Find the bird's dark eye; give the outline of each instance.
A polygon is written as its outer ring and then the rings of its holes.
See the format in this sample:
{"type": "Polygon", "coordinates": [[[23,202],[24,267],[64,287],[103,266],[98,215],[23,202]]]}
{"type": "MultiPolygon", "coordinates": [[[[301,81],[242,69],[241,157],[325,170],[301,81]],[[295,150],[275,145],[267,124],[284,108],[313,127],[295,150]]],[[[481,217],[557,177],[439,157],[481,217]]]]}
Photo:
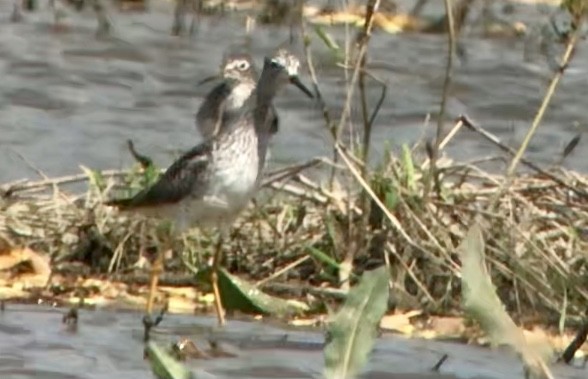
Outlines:
{"type": "Polygon", "coordinates": [[[249,66],[248,62],[243,61],[238,64],[238,69],[243,71],[248,69],[249,67],[249,66]]]}
{"type": "Polygon", "coordinates": [[[283,66],[275,60],[271,60],[271,62],[270,63],[272,68],[280,68],[283,66]]]}

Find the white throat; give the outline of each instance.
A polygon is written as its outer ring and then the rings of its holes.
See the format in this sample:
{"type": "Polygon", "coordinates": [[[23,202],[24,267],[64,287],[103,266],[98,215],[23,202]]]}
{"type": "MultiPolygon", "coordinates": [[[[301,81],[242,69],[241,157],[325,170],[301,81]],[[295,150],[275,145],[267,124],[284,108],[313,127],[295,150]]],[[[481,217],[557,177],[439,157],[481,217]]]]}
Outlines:
{"type": "Polygon", "coordinates": [[[226,105],[228,110],[235,110],[242,107],[245,102],[250,96],[255,86],[251,83],[240,83],[235,87],[233,88],[230,95],[228,96],[226,105]]]}

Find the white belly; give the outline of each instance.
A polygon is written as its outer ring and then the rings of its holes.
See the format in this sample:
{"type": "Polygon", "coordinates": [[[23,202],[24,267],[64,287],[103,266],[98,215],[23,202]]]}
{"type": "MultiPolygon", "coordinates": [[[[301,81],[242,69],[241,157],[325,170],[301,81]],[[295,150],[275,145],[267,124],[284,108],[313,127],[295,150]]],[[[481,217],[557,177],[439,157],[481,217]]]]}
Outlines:
{"type": "Polygon", "coordinates": [[[210,185],[205,195],[201,198],[188,198],[181,202],[183,217],[178,226],[185,229],[196,226],[206,227],[228,225],[232,224],[257,191],[258,184],[259,164],[257,154],[252,154],[241,158],[223,162],[210,178],[210,185]]]}

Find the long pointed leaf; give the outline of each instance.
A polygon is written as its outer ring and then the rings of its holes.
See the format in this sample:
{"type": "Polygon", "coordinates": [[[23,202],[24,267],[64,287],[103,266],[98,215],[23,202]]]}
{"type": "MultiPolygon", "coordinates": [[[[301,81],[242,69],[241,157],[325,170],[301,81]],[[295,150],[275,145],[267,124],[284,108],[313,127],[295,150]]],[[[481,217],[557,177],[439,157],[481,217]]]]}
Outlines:
{"type": "Polygon", "coordinates": [[[381,267],[375,270],[364,273],[359,284],[351,289],[345,302],[328,326],[327,341],[324,352],[325,360],[325,378],[330,379],[352,379],[364,365],[373,347],[376,337],[379,323],[386,311],[389,294],[388,280],[389,274],[386,267],[381,267]]]}
{"type": "Polygon", "coordinates": [[[300,314],[309,310],[308,305],[298,301],[292,300],[287,300],[266,294],[254,285],[229,273],[225,270],[221,268],[219,271],[219,284],[221,295],[221,301],[226,310],[238,310],[245,313],[270,314],[279,317],[291,316],[300,314]]]}
{"type": "Polygon", "coordinates": [[[152,370],[156,377],[160,379],[193,379],[194,377],[190,371],[181,363],[177,361],[154,342],[148,342],[147,351],[152,370]]]}
{"type": "Polygon", "coordinates": [[[554,379],[542,356],[536,349],[531,349],[528,345],[524,335],[507,313],[499,297],[497,296],[489,274],[484,263],[485,259],[485,245],[481,230],[476,222],[468,232],[458,248],[462,264],[462,301],[464,310],[476,320],[495,345],[507,345],[514,349],[520,356],[525,366],[525,371],[533,373],[534,377],[554,379]]]}

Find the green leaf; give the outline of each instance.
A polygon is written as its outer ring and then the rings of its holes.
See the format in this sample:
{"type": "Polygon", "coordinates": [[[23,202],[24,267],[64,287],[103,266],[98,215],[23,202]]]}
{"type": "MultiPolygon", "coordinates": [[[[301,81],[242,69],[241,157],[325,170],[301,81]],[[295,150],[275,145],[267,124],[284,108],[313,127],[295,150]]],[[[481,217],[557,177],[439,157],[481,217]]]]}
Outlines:
{"type": "Polygon", "coordinates": [[[195,377],[183,364],[175,360],[172,356],[167,353],[155,343],[151,341],[148,343],[147,350],[148,359],[150,363],[153,372],[158,379],[194,379],[195,377]]]}
{"type": "Polygon", "coordinates": [[[311,256],[330,267],[338,270],[339,268],[339,263],[337,262],[332,258],[320,250],[309,245],[308,249],[311,256]]]}
{"type": "Polygon", "coordinates": [[[80,166],[81,170],[88,176],[90,184],[90,186],[95,188],[100,191],[103,191],[106,187],[106,183],[104,178],[100,171],[92,170],[84,166],[80,166]]]}
{"type": "Polygon", "coordinates": [[[344,56],[344,52],[334,39],[325,31],[323,27],[316,25],[314,28],[316,34],[333,54],[338,61],[343,60],[344,56]]]}
{"type": "Polygon", "coordinates": [[[462,262],[462,303],[465,311],[479,323],[482,329],[489,337],[494,345],[506,345],[518,352],[525,366],[525,370],[532,371],[536,377],[549,378],[553,377],[545,363],[545,359],[553,353],[545,349],[541,351],[535,348],[531,349],[527,343],[524,335],[507,313],[501,301],[497,295],[489,274],[484,263],[485,259],[485,244],[480,227],[475,221],[473,226],[469,229],[464,239],[458,247],[458,251],[462,262]]]}
{"type": "Polygon", "coordinates": [[[341,49],[340,47],[334,39],[325,31],[323,27],[316,25],[314,29],[316,33],[319,37],[329,49],[336,51],[341,49]]]}
{"type": "Polygon", "coordinates": [[[388,210],[394,210],[398,204],[399,203],[399,199],[397,195],[397,193],[394,187],[389,187],[391,191],[387,191],[385,194],[385,204],[388,210]]]}
{"type": "Polygon", "coordinates": [[[325,223],[327,235],[328,235],[330,239],[333,246],[336,246],[337,242],[337,235],[336,228],[335,224],[336,222],[331,214],[328,213],[325,218],[325,223]]]}
{"type": "MultiPolygon", "coordinates": [[[[319,273],[319,279],[323,279],[328,281],[339,282],[338,276],[334,275],[333,270],[340,271],[340,264],[334,259],[322,251],[318,249],[311,246],[308,246],[309,253],[311,256],[327,266],[328,270],[326,269],[319,273]]],[[[353,273],[351,277],[355,277],[353,273]]]]}
{"type": "Polygon", "coordinates": [[[387,267],[383,266],[375,270],[365,272],[359,284],[351,289],[345,302],[329,324],[327,328],[327,342],[324,350],[325,362],[325,378],[330,379],[353,379],[366,362],[375,341],[380,321],[387,309],[389,293],[389,275],[387,267]]]}
{"type": "Polygon", "coordinates": [[[415,190],[416,187],[415,182],[415,170],[411,152],[410,148],[406,144],[402,144],[402,160],[405,177],[406,185],[411,192],[415,190]]]}
{"type": "Polygon", "coordinates": [[[219,288],[223,307],[227,310],[237,310],[245,313],[264,314],[270,314],[279,317],[288,317],[300,314],[309,310],[309,306],[299,301],[291,300],[285,300],[266,294],[254,285],[248,282],[230,274],[225,269],[219,268],[219,288]]]}
{"type": "Polygon", "coordinates": [[[154,184],[161,174],[160,170],[154,165],[150,165],[144,170],[143,174],[144,186],[146,187],[151,185],[154,184]]]}
{"type": "Polygon", "coordinates": [[[470,229],[458,249],[462,263],[462,303],[465,311],[480,323],[484,331],[489,334],[494,343],[499,345],[507,342],[513,330],[518,329],[509,317],[496,293],[484,263],[485,257],[484,251],[485,247],[481,231],[476,223],[470,229]]]}

